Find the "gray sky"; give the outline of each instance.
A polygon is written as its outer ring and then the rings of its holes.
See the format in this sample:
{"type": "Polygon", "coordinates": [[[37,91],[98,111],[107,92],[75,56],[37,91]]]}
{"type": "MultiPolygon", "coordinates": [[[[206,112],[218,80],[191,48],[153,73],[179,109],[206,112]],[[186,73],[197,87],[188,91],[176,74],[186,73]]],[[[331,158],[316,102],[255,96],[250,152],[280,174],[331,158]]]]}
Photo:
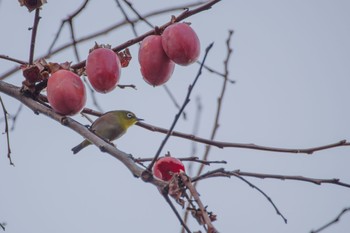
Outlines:
{"type": "MultiPolygon", "coordinates": [[[[217,140],[287,148],[308,148],[350,139],[349,122],[350,117],[349,102],[350,22],[350,1],[300,1],[222,1],[209,10],[187,19],[200,37],[203,57],[205,47],[212,42],[216,42],[209,55],[207,64],[222,72],[227,50],[225,43],[230,28],[235,31],[232,41],[234,51],[229,64],[230,78],[235,80],[236,84],[228,86],[224,99],[217,140]]],[[[154,187],[134,178],[121,163],[91,146],[74,156],[69,150],[82,140],[81,136],[42,115],[34,115],[30,109],[23,108],[11,137],[12,157],[16,167],[8,166],[5,134],[1,136],[0,171],[0,222],[7,222],[6,232],[87,232],[180,232],[180,226],[173,213],[154,187]]],[[[327,184],[319,186],[304,182],[246,178],[267,193],[288,220],[288,224],[284,224],[271,205],[261,194],[236,178],[218,178],[202,181],[198,187],[202,200],[218,217],[215,226],[222,232],[308,232],[321,226],[333,219],[345,207],[350,207],[350,190],[343,187],[327,184]]],[[[348,168],[350,163],[349,148],[343,147],[319,152],[312,155],[275,153],[240,149],[212,149],[210,159],[228,161],[224,169],[284,175],[299,175],[316,178],[339,178],[346,183],[350,183],[348,168]]],[[[130,48],[133,58],[129,67],[122,70],[121,84],[135,84],[138,90],[118,89],[106,95],[96,94],[103,110],[130,109],[151,124],[168,128],[177,111],[162,87],[153,88],[142,80],[137,59],[138,44],[130,48]]],[[[0,10],[1,45],[0,53],[23,60],[28,60],[30,33],[27,28],[32,26],[33,15],[15,1],[1,1],[0,10]]],[[[179,131],[191,134],[195,120],[196,98],[200,98],[203,107],[198,135],[209,139],[215,115],[217,99],[221,90],[222,78],[204,71],[193,93],[192,100],[186,109],[188,120],[181,120],[175,129],[179,131]]],[[[62,19],[75,10],[82,1],[50,1],[42,9],[35,53],[39,56],[46,53],[62,19]]],[[[114,1],[91,1],[85,12],[74,21],[77,39],[124,19],[114,1]]],[[[135,126],[122,138],[117,141],[118,148],[137,157],[152,157],[164,136],[135,126]]],[[[167,84],[181,104],[198,70],[197,64],[186,67],[176,66],[174,74],[167,84]]],[[[134,37],[130,27],[126,26],[119,30],[79,45],[80,57],[85,59],[94,42],[117,45],[134,37]]],[[[172,137],[164,150],[176,157],[192,156],[192,142],[172,137]]],[[[141,14],[173,5],[173,1],[153,1],[132,1],[141,14]]],[[[345,214],[341,221],[324,232],[347,232],[350,227],[349,214],[345,214]]],[[[48,60],[53,62],[76,61],[72,49],[68,49],[48,60]]],[[[1,94],[9,113],[15,113],[19,103],[1,94]]],[[[12,62],[0,59],[0,75],[15,66],[12,62]]],[[[170,14],[149,19],[155,25],[161,25],[170,20],[170,14]]],[[[23,77],[18,73],[5,80],[19,86],[23,77]]],[[[71,39],[66,26],[58,42],[58,46],[71,39]]],[[[143,23],[138,23],[136,29],[139,35],[151,29],[143,23]]],[[[205,146],[198,144],[195,156],[202,156],[205,146]]],[[[191,220],[191,230],[199,230],[198,225],[191,220]]],[[[86,107],[94,108],[90,95],[86,107]]],[[[211,165],[206,171],[221,167],[223,165],[211,165]]],[[[86,120],[79,116],[75,118],[86,125],[86,120]]],[[[188,1],[176,1],[180,4],[188,1]]]]}

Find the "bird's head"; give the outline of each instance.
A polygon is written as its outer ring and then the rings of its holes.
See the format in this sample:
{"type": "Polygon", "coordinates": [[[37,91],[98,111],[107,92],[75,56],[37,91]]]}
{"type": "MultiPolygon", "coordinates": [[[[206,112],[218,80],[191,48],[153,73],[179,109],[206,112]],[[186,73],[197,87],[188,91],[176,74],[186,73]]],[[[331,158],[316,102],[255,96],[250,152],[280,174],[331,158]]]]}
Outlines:
{"type": "Polygon", "coordinates": [[[119,120],[121,125],[126,129],[133,125],[139,121],[141,121],[144,119],[137,118],[135,114],[129,111],[125,111],[124,110],[120,111],[117,111],[118,117],[119,120]]]}

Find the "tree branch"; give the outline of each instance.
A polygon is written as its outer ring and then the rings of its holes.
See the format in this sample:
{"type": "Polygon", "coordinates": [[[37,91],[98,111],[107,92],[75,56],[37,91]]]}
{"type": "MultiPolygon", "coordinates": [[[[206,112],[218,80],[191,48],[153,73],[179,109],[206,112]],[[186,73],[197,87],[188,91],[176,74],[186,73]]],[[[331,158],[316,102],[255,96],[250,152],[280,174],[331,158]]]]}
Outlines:
{"type": "MultiPolygon", "coordinates": [[[[197,136],[176,131],[172,131],[171,136],[183,138],[198,142],[209,145],[215,146],[222,149],[225,148],[239,148],[257,150],[263,151],[278,152],[286,153],[305,154],[313,154],[314,152],[345,146],[350,146],[350,143],[345,140],[342,140],[338,142],[325,145],[321,146],[306,148],[297,149],[293,148],[283,148],[263,146],[251,143],[239,143],[219,141],[211,140],[202,138],[197,136]]],[[[138,122],[137,125],[151,131],[167,134],[169,130],[142,122],[138,122]]]]}
{"type": "MultiPolygon", "coordinates": [[[[112,48],[113,51],[118,52],[132,45],[142,41],[144,38],[150,35],[156,34],[157,31],[162,31],[167,27],[172,24],[176,22],[178,22],[191,16],[206,10],[208,10],[215,4],[221,1],[222,0],[212,0],[208,2],[199,7],[192,10],[187,10],[182,13],[178,16],[173,19],[172,21],[165,24],[161,26],[156,30],[156,29],[150,31],[140,36],[123,43],[116,47],[112,48]]],[[[71,66],[71,68],[75,69],[79,69],[84,67],[86,62],[86,60],[83,61],[78,63],[71,66]]]]}
{"type": "Polygon", "coordinates": [[[3,110],[5,123],[5,130],[7,141],[7,146],[8,152],[7,156],[9,160],[10,164],[10,165],[14,166],[14,163],[12,161],[11,156],[10,139],[9,134],[8,117],[7,118],[8,114],[8,113],[6,109],[2,99],[0,95],[0,102],[3,110]]]}
{"type": "MultiPolygon", "coordinates": [[[[226,87],[228,82],[229,73],[228,69],[228,65],[233,49],[232,51],[231,44],[231,40],[233,33],[232,29],[231,31],[230,29],[228,38],[226,41],[227,51],[227,55],[225,60],[224,61],[224,71],[225,69],[224,75],[224,79],[220,95],[217,100],[217,107],[216,114],[212,131],[210,138],[212,140],[214,139],[218,130],[219,126],[219,121],[221,113],[223,99],[226,91],[226,87]]],[[[211,149],[211,145],[207,145],[204,154],[202,158],[203,160],[207,160],[211,149]]],[[[203,163],[199,168],[197,172],[197,176],[201,174],[204,168],[204,167],[203,163]]]]}
{"type": "Polygon", "coordinates": [[[342,216],[343,215],[347,212],[350,211],[350,207],[343,209],[334,220],[331,221],[325,225],[316,230],[313,230],[309,233],[318,233],[329,227],[334,224],[338,222],[342,216]]]}
{"type": "MultiPolygon", "coordinates": [[[[132,156],[122,151],[111,145],[78,122],[69,117],[63,116],[54,112],[52,109],[45,105],[41,104],[29,97],[22,93],[20,88],[0,80],[0,91],[16,99],[32,110],[36,114],[42,114],[58,122],[76,132],[88,140],[99,148],[102,152],[106,152],[123,163],[133,175],[138,178],[140,177],[144,170],[138,166],[136,164],[133,160],[132,156]]],[[[161,189],[163,187],[167,184],[160,180],[156,179],[152,179],[148,181],[161,189]]]]}
{"type": "Polygon", "coordinates": [[[270,179],[289,180],[293,180],[312,183],[317,185],[326,184],[326,183],[331,184],[342,186],[348,188],[350,188],[350,184],[346,183],[340,182],[340,180],[336,178],[330,179],[325,179],[313,178],[301,176],[279,175],[273,174],[255,173],[249,172],[245,172],[238,170],[230,171],[226,171],[222,168],[215,170],[206,173],[202,175],[198,176],[192,178],[192,182],[196,182],[203,179],[213,177],[220,177],[241,176],[245,176],[263,179],[270,179]]]}
{"type": "MultiPolygon", "coordinates": [[[[129,23],[128,22],[124,20],[119,22],[118,22],[106,28],[99,31],[95,32],[76,40],[76,44],[78,44],[86,41],[91,40],[97,37],[108,33],[120,27],[127,25],[129,23]]],[[[184,8],[188,8],[196,6],[197,6],[204,3],[202,2],[197,2],[193,3],[185,4],[184,5],[153,11],[144,15],[143,18],[147,18],[167,13],[184,9],[184,8]]],[[[57,48],[53,50],[53,47],[55,43],[55,40],[51,45],[47,53],[38,57],[39,58],[47,58],[73,46],[72,42],[64,44],[57,48]]],[[[0,80],[3,80],[17,72],[17,71],[21,69],[17,66],[12,69],[0,75],[0,80]]],[[[133,23],[136,23],[142,21],[138,18],[136,18],[130,21],[133,23]]],[[[22,62],[18,60],[15,61],[18,63],[23,64],[27,64],[27,62],[22,62]]],[[[2,58],[6,58],[6,56],[2,54],[2,58]]],[[[57,35],[61,29],[59,29],[56,35],[57,38],[57,35]]],[[[60,26],[63,27],[63,25],[60,26]]]]}

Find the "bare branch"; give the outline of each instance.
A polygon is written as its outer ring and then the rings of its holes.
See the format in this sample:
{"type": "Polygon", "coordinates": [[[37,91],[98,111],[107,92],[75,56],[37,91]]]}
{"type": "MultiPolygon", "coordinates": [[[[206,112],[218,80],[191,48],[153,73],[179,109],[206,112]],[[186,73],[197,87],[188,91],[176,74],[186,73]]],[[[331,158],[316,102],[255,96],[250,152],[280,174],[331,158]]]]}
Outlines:
{"type": "Polygon", "coordinates": [[[237,170],[230,173],[240,176],[247,176],[264,179],[267,178],[273,179],[288,180],[293,180],[309,182],[314,184],[319,185],[327,183],[329,184],[333,184],[345,187],[350,188],[350,184],[340,182],[340,180],[336,178],[330,179],[324,179],[312,178],[300,176],[277,175],[269,174],[253,173],[247,172],[243,172],[239,170],[237,170]]]}
{"type": "Polygon", "coordinates": [[[5,230],[5,228],[6,224],[4,223],[0,223],[0,227],[4,232],[5,230]]]}
{"type": "Polygon", "coordinates": [[[16,112],[12,117],[10,114],[10,119],[12,119],[12,125],[10,130],[13,131],[15,128],[16,123],[19,115],[22,109],[23,105],[24,104],[20,104],[16,112]]]}
{"type": "Polygon", "coordinates": [[[130,20],[127,14],[124,9],[120,3],[120,1],[118,0],[116,0],[116,2],[122,13],[125,19],[125,21],[127,21],[130,25],[134,35],[136,38],[138,35],[135,27],[135,23],[130,20]]]}
{"type": "MultiPolygon", "coordinates": [[[[173,130],[174,129],[177,122],[183,111],[187,105],[190,101],[190,96],[195,85],[202,72],[202,66],[201,66],[193,82],[189,87],[188,90],[187,95],[182,106],[179,111],[176,115],[174,120],[166,136],[162,142],[158,150],[155,155],[154,159],[153,160],[149,165],[147,170],[150,171],[151,171],[154,164],[160,155],[161,152],[167,141],[171,135],[173,130]]],[[[206,49],[202,62],[203,65],[209,52],[213,45],[213,43],[206,48],[206,49]]]]}
{"type": "MultiPolygon", "coordinates": [[[[175,106],[179,111],[180,107],[180,106],[174,96],[170,90],[167,86],[168,85],[164,84],[163,87],[166,92],[172,101],[175,106]]],[[[182,114],[184,119],[186,120],[186,113],[184,110],[182,114]]]]}
{"type": "MultiPolygon", "coordinates": [[[[258,145],[251,143],[238,143],[218,141],[201,138],[191,134],[187,134],[180,132],[176,131],[172,131],[171,136],[183,138],[205,144],[215,146],[222,149],[225,148],[239,148],[257,150],[275,152],[291,153],[300,154],[313,154],[314,152],[340,147],[346,146],[350,146],[350,142],[345,141],[347,140],[342,140],[338,142],[320,146],[300,149],[294,149],[271,147],[264,146],[258,145]]],[[[169,131],[167,129],[156,126],[142,122],[139,122],[135,124],[150,131],[159,132],[167,135],[169,131]]],[[[98,116],[102,115],[100,113],[88,108],[84,108],[83,112],[93,115],[98,116]]]]}
{"type": "MultiPolygon", "coordinates": [[[[306,148],[297,149],[293,148],[286,148],[270,147],[258,145],[251,143],[238,143],[218,141],[201,138],[191,134],[187,134],[176,131],[172,131],[171,136],[183,138],[194,141],[209,145],[215,146],[219,148],[239,148],[257,150],[275,152],[289,153],[302,154],[312,154],[315,152],[335,148],[337,147],[350,146],[350,143],[345,140],[342,140],[338,142],[325,145],[321,146],[306,148]]],[[[168,130],[164,128],[159,127],[142,122],[138,122],[137,125],[151,131],[167,134],[168,130]]]]}
{"type": "Polygon", "coordinates": [[[0,59],[2,59],[12,61],[18,63],[22,65],[27,64],[27,62],[20,60],[10,57],[7,55],[0,55],[0,59]]]}
{"type": "MultiPolygon", "coordinates": [[[[223,99],[226,91],[226,88],[228,80],[229,73],[228,68],[229,59],[230,59],[232,53],[232,49],[230,44],[233,33],[232,29],[230,32],[229,30],[229,35],[227,41],[226,40],[227,50],[227,54],[226,58],[224,62],[224,71],[225,69],[224,76],[224,80],[221,92],[219,97],[217,101],[217,109],[213,127],[210,139],[212,140],[215,138],[217,131],[219,127],[219,121],[221,113],[223,99]]],[[[211,146],[207,145],[202,159],[207,161],[210,152],[211,146]]],[[[200,175],[204,169],[204,165],[202,164],[199,168],[197,174],[198,175],[200,175]]]]}
{"type": "MultiPolygon", "coordinates": [[[[60,35],[64,25],[68,22],[71,23],[73,19],[74,18],[84,9],[89,1],[90,0],[85,0],[83,4],[74,12],[67,17],[66,19],[62,20],[61,24],[52,43],[51,44],[48,51],[48,54],[51,54],[52,52],[52,50],[58,39],[60,35]]],[[[76,46],[77,42],[78,41],[72,40],[72,46],[76,46]]],[[[78,60],[79,62],[79,59],[78,60]]]]}
{"type": "Polygon", "coordinates": [[[346,208],[345,208],[340,212],[336,218],[323,226],[316,230],[313,230],[309,233],[316,233],[320,232],[334,224],[338,222],[342,216],[343,215],[347,212],[350,211],[350,207],[346,208]]]}
{"type": "Polygon", "coordinates": [[[30,47],[29,61],[29,65],[32,65],[34,60],[34,54],[36,38],[38,26],[40,19],[41,18],[39,14],[40,12],[40,8],[37,8],[35,11],[35,13],[33,27],[31,28],[32,32],[30,47]]]}
{"type": "MultiPolygon", "coordinates": [[[[289,153],[300,154],[313,154],[314,152],[346,146],[350,146],[350,142],[345,141],[347,140],[342,140],[338,142],[325,145],[307,148],[300,149],[290,148],[292,149],[284,148],[270,147],[258,145],[251,143],[239,143],[218,141],[201,138],[191,134],[187,134],[180,132],[176,131],[172,131],[171,136],[179,137],[190,140],[209,145],[212,145],[222,149],[225,148],[239,148],[257,150],[275,152],[289,153]]],[[[166,134],[169,132],[167,129],[156,126],[142,122],[139,122],[135,124],[150,131],[166,134]]],[[[84,108],[82,112],[100,117],[101,113],[88,108],[84,108]]]]}
{"type": "Polygon", "coordinates": [[[177,218],[181,224],[184,229],[189,233],[191,233],[190,229],[188,227],[183,221],[180,215],[172,202],[169,197],[167,193],[162,193],[162,194],[164,198],[171,208],[175,214],[177,218]]]}
{"type": "Polygon", "coordinates": [[[7,119],[8,113],[6,109],[2,99],[0,95],[0,102],[3,110],[5,122],[5,130],[7,141],[8,155],[7,153],[8,160],[9,158],[10,165],[14,166],[14,163],[12,161],[11,156],[10,139],[9,134],[8,117],[7,119]]]}
{"type": "Polygon", "coordinates": [[[213,225],[211,220],[206,209],[203,204],[196,189],[192,183],[187,175],[183,173],[180,173],[179,175],[181,179],[184,184],[188,189],[190,191],[191,195],[194,199],[194,200],[197,204],[199,208],[200,213],[200,217],[203,223],[203,224],[207,226],[207,232],[212,233],[216,233],[218,232],[213,225]]]}
{"type": "Polygon", "coordinates": [[[326,183],[341,186],[348,188],[350,188],[350,184],[341,182],[338,178],[328,179],[311,178],[309,177],[299,176],[281,175],[269,174],[259,173],[245,172],[238,170],[230,171],[226,171],[222,168],[220,169],[214,170],[206,173],[202,175],[198,176],[192,178],[192,182],[196,182],[200,180],[212,177],[220,177],[241,176],[245,176],[263,179],[278,179],[283,181],[286,180],[292,180],[312,183],[317,185],[326,184],[326,183]]]}
{"type": "MultiPolygon", "coordinates": [[[[181,161],[187,161],[201,163],[206,165],[215,164],[226,164],[227,162],[223,160],[219,161],[214,161],[202,160],[197,157],[191,156],[193,157],[186,157],[182,158],[176,157],[181,161]]],[[[135,162],[141,163],[144,162],[149,162],[153,160],[153,158],[135,158],[135,162]]]]}
{"type": "Polygon", "coordinates": [[[140,20],[144,21],[146,24],[152,28],[154,28],[154,26],[145,18],[133,7],[132,3],[128,2],[130,1],[124,0],[123,0],[129,7],[137,16],[140,20]]]}
{"type": "Polygon", "coordinates": [[[249,185],[251,187],[255,189],[259,192],[268,200],[275,210],[277,214],[281,216],[281,217],[287,225],[287,220],[284,216],[279,210],[271,198],[263,191],[255,185],[250,182],[244,178],[240,176],[234,174],[232,175],[238,178],[249,185]]]}
{"type": "Polygon", "coordinates": [[[76,41],[74,28],[73,24],[73,20],[69,20],[68,23],[69,21],[69,25],[71,36],[71,38],[73,46],[75,56],[78,62],[79,60],[80,62],[80,58],[77,46],[77,42],[76,41]]]}

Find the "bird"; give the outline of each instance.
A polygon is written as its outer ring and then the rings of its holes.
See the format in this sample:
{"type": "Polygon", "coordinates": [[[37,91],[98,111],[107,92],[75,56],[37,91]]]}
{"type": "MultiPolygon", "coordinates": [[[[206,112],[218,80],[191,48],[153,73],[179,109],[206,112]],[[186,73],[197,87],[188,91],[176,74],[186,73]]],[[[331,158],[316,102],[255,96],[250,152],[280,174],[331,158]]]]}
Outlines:
{"type": "MultiPolygon", "coordinates": [[[[115,140],[119,138],[125,134],[128,128],[138,122],[144,120],[140,118],[137,118],[135,114],[129,111],[123,110],[116,110],[114,111],[110,111],[105,113],[95,120],[92,124],[90,128],[95,134],[110,142],[115,140]]],[[[73,154],[77,153],[84,148],[92,143],[86,139],[76,146],[72,148],[73,154]]]]}

